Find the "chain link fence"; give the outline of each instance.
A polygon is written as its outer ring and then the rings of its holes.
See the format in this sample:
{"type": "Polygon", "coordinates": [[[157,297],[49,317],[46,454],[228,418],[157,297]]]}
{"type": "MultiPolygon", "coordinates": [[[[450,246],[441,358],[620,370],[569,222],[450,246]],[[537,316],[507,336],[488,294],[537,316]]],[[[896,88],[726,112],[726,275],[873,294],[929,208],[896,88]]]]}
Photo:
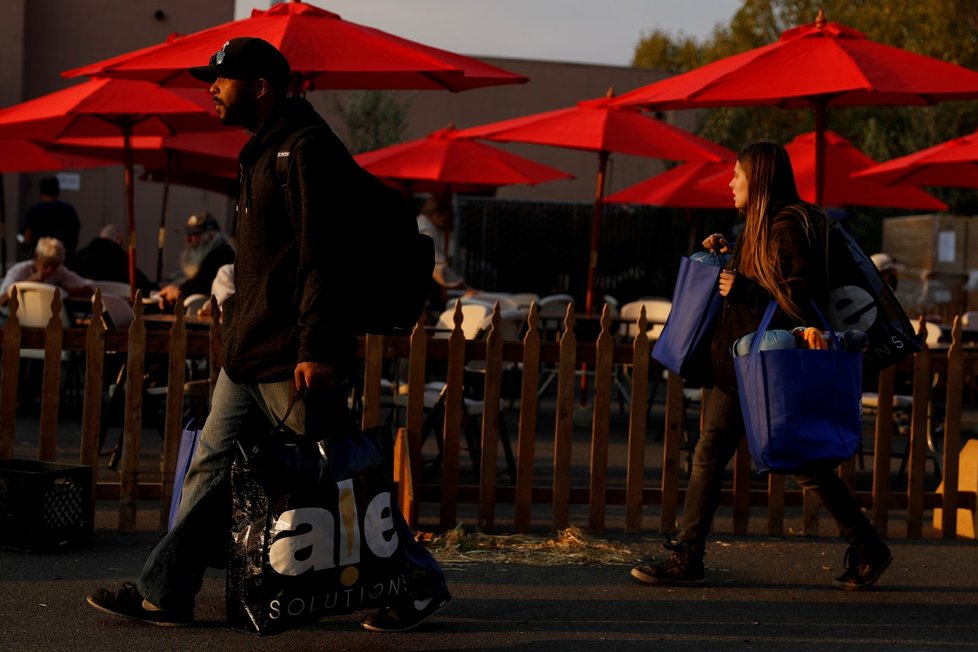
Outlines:
{"type": "MultiPolygon", "coordinates": [[[[455,267],[471,285],[485,291],[532,292],[539,294],[569,293],[582,307],[585,295],[593,204],[585,202],[541,202],[458,196],[455,201],[455,267]]],[[[649,296],[671,297],[680,257],[700,248],[699,244],[706,235],[717,231],[728,233],[735,222],[732,211],[685,210],[611,204],[604,207],[594,296],[610,295],[622,303],[649,296]]]]}

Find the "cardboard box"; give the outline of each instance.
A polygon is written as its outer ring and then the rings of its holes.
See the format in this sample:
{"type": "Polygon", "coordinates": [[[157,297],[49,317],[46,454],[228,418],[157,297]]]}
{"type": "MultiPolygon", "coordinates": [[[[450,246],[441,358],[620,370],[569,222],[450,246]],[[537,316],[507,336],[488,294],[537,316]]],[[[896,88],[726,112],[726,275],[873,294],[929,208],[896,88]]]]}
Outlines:
{"type": "Polygon", "coordinates": [[[913,320],[922,315],[932,316],[939,315],[942,321],[951,324],[954,316],[965,312],[968,298],[965,291],[965,285],[969,275],[962,273],[939,273],[908,267],[900,272],[895,294],[909,316],[913,320]]]}
{"type": "MultiPolygon", "coordinates": [[[[973,223],[973,218],[936,214],[930,215],[888,218],[883,221],[883,251],[908,267],[925,272],[948,274],[967,274],[966,256],[969,251],[969,224],[973,223]]],[[[978,251],[975,256],[978,261],[978,251]]]]}

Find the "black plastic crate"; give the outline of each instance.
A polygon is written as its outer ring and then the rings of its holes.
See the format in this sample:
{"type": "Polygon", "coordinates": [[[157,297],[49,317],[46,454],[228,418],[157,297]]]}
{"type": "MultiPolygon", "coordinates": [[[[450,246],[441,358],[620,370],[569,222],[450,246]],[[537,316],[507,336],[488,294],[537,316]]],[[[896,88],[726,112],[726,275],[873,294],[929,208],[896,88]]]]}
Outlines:
{"type": "Polygon", "coordinates": [[[0,547],[29,551],[48,550],[62,545],[84,543],[91,532],[91,493],[92,467],[18,459],[0,460],[0,547]]]}

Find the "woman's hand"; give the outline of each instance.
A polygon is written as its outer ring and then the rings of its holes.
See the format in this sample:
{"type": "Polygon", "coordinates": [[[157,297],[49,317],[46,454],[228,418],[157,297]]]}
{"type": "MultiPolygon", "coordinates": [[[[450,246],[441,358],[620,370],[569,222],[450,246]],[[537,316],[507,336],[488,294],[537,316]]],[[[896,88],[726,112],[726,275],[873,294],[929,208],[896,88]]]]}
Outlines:
{"type": "Polygon", "coordinates": [[[716,233],[709,236],[703,240],[702,245],[705,249],[713,251],[719,251],[720,254],[725,254],[730,252],[729,244],[724,235],[719,233],[716,233]]]}
{"type": "Polygon", "coordinates": [[[727,297],[731,290],[736,277],[736,274],[734,270],[726,270],[721,271],[719,278],[718,285],[720,296],[727,297]]]}

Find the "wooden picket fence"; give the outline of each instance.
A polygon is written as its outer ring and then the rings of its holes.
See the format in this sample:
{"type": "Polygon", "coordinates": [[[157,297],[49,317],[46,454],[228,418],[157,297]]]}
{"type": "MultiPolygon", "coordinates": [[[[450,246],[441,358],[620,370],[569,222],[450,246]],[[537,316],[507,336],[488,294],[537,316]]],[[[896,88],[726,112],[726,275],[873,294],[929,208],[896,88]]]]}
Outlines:
{"type": "MultiPolygon", "coordinates": [[[[526,532],[546,504],[554,530],[572,525],[571,505],[587,505],[587,522],[575,523],[596,531],[606,530],[611,506],[621,511],[625,532],[675,531],[683,495],[681,453],[688,408],[681,378],[670,373],[667,381],[661,468],[646,468],[648,386],[650,369],[649,343],[644,334],[622,343],[606,307],[596,342],[579,342],[575,333],[575,313],[568,309],[558,341],[541,337],[535,305],[530,310],[522,340],[502,340],[498,306],[486,337],[468,341],[462,333],[462,311],[456,310],[454,328],[447,336],[435,336],[419,325],[409,336],[367,336],[363,342],[363,422],[366,427],[380,422],[391,394],[382,381],[385,359],[407,360],[407,388],[395,462],[401,504],[410,521],[416,522],[422,504],[437,504],[441,529],[455,527],[461,504],[476,505],[478,527],[526,532]],[[480,360],[484,374],[478,483],[465,485],[459,482],[466,364],[480,360]],[[505,365],[521,366],[515,482],[500,483],[499,441],[503,375],[505,365]],[[443,381],[443,415],[438,426],[441,448],[439,484],[422,484],[422,433],[426,425],[425,391],[434,362],[443,381]],[[538,422],[541,369],[557,375],[553,435],[552,472],[542,479],[533,469],[541,461],[535,447],[544,426],[538,422]],[[571,470],[573,419],[582,366],[588,370],[591,412],[588,467],[583,473],[571,470]],[[629,397],[626,460],[609,460],[610,415],[615,384],[625,378],[629,397]],[[609,463],[625,464],[625,482],[609,482],[609,463]],[[502,523],[496,518],[497,505],[514,505],[512,522],[502,523]]],[[[169,331],[147,330],[138,300],[132,325],[126,331],[106,330],[101,320],[93,318],[87,328],[63,328],[57,317],[44,329],[21,328],[16,318],[16,295],[2,331],[2,375],[0,379],[0,460],[14,456],[20,349],[45,349],[37,458],[53,462],[58,456],[58,421],[63,351],[84,352],[85,367],[79,463],[93,467],[93,500],[119,500],[119,530],[135,530],[139,500],[159,500],[159,528],[167,523],[183,415],[186,358],[208,356],[211,383],[221,366],[220,329],[215,323],[208,331],[188,331],[180,308],[169,331]],[[99,439],[104,391],[103,366],[107,352],[127,353],[124,441],[119,481],[97,478],[99,439]],[[169,356],[161,481],[140,481],[139,457],[142,428],[143,372],[147,353],[169,356]]],[[[960,323],[955,318],[951,345],[945,350],[925,350],[908,359],[898,371],[912,374],[913,389],[906,490],[893,490],[892,411],[896,368],[881,373],[874,443],[871,490],[856,493],[879,529],[891,537],[890,517],[902,512],[907,538],[924,535],[925,510],[943,506],[942,537],[957,537],[957,508],[975,510],[975,491],[958,491],[961,421],[965,399],[971,401],[978,370],[978,348],[962,346],[960,323]],[[925,488],[927,437],[933,416],[935,388],[943,395],[943,494],[925,488]]],[[[766,533],[776,536],[785,532],[786,508],[801,506],[804,533],[818,534],[820,508],[814,495],[786,488],[785,476],[769,475],[766,488],[758,489],[745,444],[735,457],[733,481],[724,489],[723,502],[732,505],[734,535],[747,533],[751,508],[767,507],[766,533]]],[[[851,486],[856,472],[854,459],[839,468],[851,486]]],[[[636,332],[645,334],[647,324],[643,310],[636,332]]],[[[92,314],[101,314],[101,298],[96,295],[92,314]]],[[[60,316],[60,298],[56,293],[52,313],[60,316]]]]}

